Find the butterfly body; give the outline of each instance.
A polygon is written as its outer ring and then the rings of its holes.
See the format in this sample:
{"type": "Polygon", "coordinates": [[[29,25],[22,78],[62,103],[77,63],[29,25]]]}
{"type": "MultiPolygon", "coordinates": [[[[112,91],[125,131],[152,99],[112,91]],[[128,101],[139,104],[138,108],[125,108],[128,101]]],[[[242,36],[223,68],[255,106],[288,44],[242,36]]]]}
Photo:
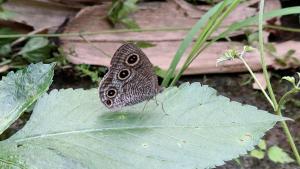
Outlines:
{"type": "Polygon", "coordinates": [[[161,89],[158,83],[157,77],[154,73],[153,66],[150,61],[144,53],[137,47],[133,44],[129,43],[123,45],[117,50],[112,58],[111,62],[111,66],[106,74],[101,81],[99,87],[99,94],[101,101],[106,107],[111,108],[117,108],[138,103],[152,98],[161,91],[161,89]]]}

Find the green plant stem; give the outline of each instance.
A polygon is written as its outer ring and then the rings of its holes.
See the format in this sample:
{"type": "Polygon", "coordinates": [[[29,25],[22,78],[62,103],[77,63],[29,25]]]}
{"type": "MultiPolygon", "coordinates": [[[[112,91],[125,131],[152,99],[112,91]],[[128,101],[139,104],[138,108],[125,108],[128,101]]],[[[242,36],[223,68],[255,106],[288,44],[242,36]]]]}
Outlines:
{"type": "Polygon", "coordinates": [[[269,75],[265,61],[264,45],[263,36],[263,20],[264,4],[264,0],[261,0],[259,6],[260,4],[259,16],[258,21],[259,19],[259,36],[260,58],[261,63],[263,71],[264,76],[267,84],[267,88],[272,101],[274,105],[273,107],[276,112],[276,110],[278,105],[270,82],[269,75]]]}
{"type": "MultiPolygon", "coordinates": [[[[289,130],[289,127],[288,127],[286,122],[284,121],[282,121],[281,124],[282,127],[289,143],[293,152],[294,155],[298,164],[299,166],[300,164],[300,156],[295,143],[291,134],[289,130]]],[[[276,112],[277,115],[282,116],[281,109],[279,108],[276,112]]]]}
{"type": "MultiPolygon", "coordinates": [[[[271,85],[267,68],[265,61],[264,51],[263,32],[263,22],[264,4],[264,0],[260,0],[259,9],[258,25],[259,27],[259,37],[260,55],[261,65],[262,65],[264,76],[267,84],[267,88],[272,101],[275,108],[274,110],[277,115],[282,116],[281,110],[281,106],[278,106],[277,100],[276,99],[271,85]]],[[[296,146],[293,138],[285,121],[281,121],[281,124],[283,128],[285,134],[293,152],[298,164],[299,166],[300,164],[300,156],[296,146]]]]}
{"type": "Polygon", "coordinates": [[[255,75],[246,61],[243,57],[243,53],[242,53],[239,58],[244,64],[251,75],[254,79],[256,83],[257,83],[260,88],[260,89],[269,102],[274,109],[274,105],[271,99],[262,86],[261,83],[260,83],[255,75]]]}
{"type": "Polygon", "coordinates": [[[0,63],[0,66],[6,65],[12,62],[12,60],[10,59],[6,60],[5,60],[0,63]]]}
{"type": "MultiPolygon", "coordinates": [[[[300,164],[300,157],[296,146],[292,136],[287,125],[285,121],[282,121],[281,124],[282,127],[289,143],[296,159],[296,160],[299,166],[300,164]]],[[[259,82],[251,69],[247,63],[243,58],[243,57],[242,53],[239,58],[240,58],[245,65],[251,75],[258,84],[261,90],[269,102],[272,106],[274,108],[273,102],[272,101],[259,82]]],[[[285,102],[288,96],[289,96],[298,92],[299,92],[299,89],[295,88],[291,90],[283,95],[278,104],[277,110],[275,112],[277,115],[282,116],[281,109],[285,102]]]]}
{"type": "Polygon", "coordinates": [[[172,61],[167,71],[166,75],[163,80],[162,85],[162,86],[166,87],[169,86],[171,79],[174,77],[176,68],[188,47],[193,41],[196,34],[201,30],[204,32],[205,29],[207,29],[205,23],[207,23],[217,11],[219,11],[221,6],[224,4],[224,1],[221,2],[214,6],[205,13],[196,23],[188,32],[186,36],[185,36],[172,60],[172,61]]]}
{"type": "MultiPolygon", "coordinates": [[[[220,16],[218,16],[218,21],[217,19],[216,24],[212,25],[212,28],[209,30],[208,35],[206,38],[207,40],[211,34],[217,29],[225,18],[227,16],[235,9],[240,2],[240,0],[237,0],[233,2],[232,3],[224,13],[220,16]]],[[[208,43],[208,45],[204,45],[206,41],[203,41],[202,46],[202,48],[200,48],[197,50],[196,51],[194,55],[193,53],[193,58],[192,56],[190,60],[188,60],[187,65],[187,67],[192,63],[203,50],[211,44],[213,43],[208,43]]]]}
{"type": "Polygon", "coordinates": [[[281,109],[283,105],[284,105],[287,100],[287,98],[291,95],[298,93],[300,90],[299,88],[293,88],[293,89],[287,92],[283,95],[279,101],[278,105],[278,109],[281,109]]]}
{"type": "Polygon", "coordinates": [[[80,35],[81,38],[93,47],[97,50],[99,51],[105,56],[109,58],[112,58],[112,56],[111,56],[103,50],[97,46],[95,45],[90,41],[84,37],[85,36],[80,35]]]}
{"type": "MultiPolygon", "coordinates": [[[[214,24],[212,30],[210,30],[209,35],[210,36],[214,31],[215,30],[219,27],[220,27],[220,25],[225,18],[227,16],[237,7],[240,2],[240,0],[237,0],[233,2],[232,3],[224,13],[223,11],[223,15],[219,16],[218,15],[218,20],[215,25],[214,24]]],[[[196,52],[196,53],[193,58],[189,61],[188,65],[191,64],[194,59],[207,47],[213,43],[214,42],[209,42],[207,46],[204,45],[204,46],[197,51],[196,52]]],[[[209,38],[208,36],[207,39],[209,38]]]]}
{"type": "Polygon", "coordinates": [[[117,33],[136,32],[151,32],[170,31],[185,31],[190,29],[191,28],[186,28],[182,27],[184,28],[150,28],[142,29],[138,28],[134,29],[127,29],[109,30],[105,30],[97,32],[75,32],[69,33],[51,34],[16,34],[4,35],[0,35],[0,39],[3,38],[13,38],[26,37],[24,38],[33,37],[68,37],[85,36],[89,36],[102,34],[117,33]]]}
{"type": "MultiPolygon", "coordinates": [[[[299,166],[300,164],[300,158],[299,153],[296,146],[292,136],[287,125],[285,121],[282,121],[281,124],[282,127],[289,143],[296,159],[296,160],[299,166]]],[[[265,91],[260,83],[257,79],[253,72],[247,63],[244,59],[242,53],[239,58],[241,59],[244,64],[251,75],[257,83],[259,86],[261,90],[269,102],[272,106],[274,108],[273,102],[265,91]]],[[[280,116],[282,116],[281,109],[285,102],[288,97],[289,96],[298,92],[299,92],[299,89],[295,88],[291,90],[283,95],[278,104],[278,105],[277,109],[275,113],[280,116]]]]}
{"type": "MultiPolygon", "coordinates": [[[[70,33],[44,34],[16,34],[4,35],[0,35],[0,39],[3,38],[17,38],[22,37],[26,38],[33,37],[74,37],[82,35],[85,36],[89,36],[103,34],[116,33],[135,32],[150,32],[169,31],[186,31],[191,29],[191,27],[174,27],[172,28],[154,28],[134,29],[129,29],[109,30],[105,30],[97,32],[74,32],[70,33]]],[[[266,24],[265,23],[264,28],[268,28],[286,31],[293,32],[300,32],[300,29],[294,28],[286,27],[275,25],[270,25],[266,24]]],[[[220,28],[228,28],[228,26],[220,26],[220,28]]],[[[255,25],[251,25],[251,27],[253,26],[257,26],[255,25]]]]}
{"type": "Polygon", "coordinates": [[[219,26],[225,18],[240,2],[240,0],[236,0],[233,2],[228,6],[226,6],[227,4],[228,3],[224,1],[222,5],[220,7],[217,13],[215,13],[209,21],[207,25],[203,31],[197,39],[197,40],[194,45],[191,52],[187,58],[183,66],[175,76],[170,85],[171,86],[175,85],[176,83],[182,75],[185,70],[186,70],[196,57],[198,57],[200,52],[205,49],[203,46],[209,37],[219,26]]]}
{"type": "Polygon", "coordinates": [[[300,34],[300,29],[287,27],[276,25],[269,25],[268,24],[264,25],[265,28],[269,28],[274,29],[285,31],[294,32],[299,32],[300,34]]]}

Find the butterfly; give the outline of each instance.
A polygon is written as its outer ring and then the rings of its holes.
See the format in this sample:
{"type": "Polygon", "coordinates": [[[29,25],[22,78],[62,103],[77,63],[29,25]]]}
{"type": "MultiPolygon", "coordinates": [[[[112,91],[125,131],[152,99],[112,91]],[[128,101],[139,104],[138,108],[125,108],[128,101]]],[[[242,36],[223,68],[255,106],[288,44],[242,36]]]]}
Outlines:
{"type": "Polygon", "coordinates": [[[118,48],[111,60],[110,68],[101,81],[99,85],[99,96],[102,103],[109,109],[118,108],[125,106],[136,104],[146,100],[150,100],[152,98],[162,90],[158,83],[158,79],[154,72],[154,68],[150,61],[147,57],[144,52],[135,45],[131,43],[127,43],[118,48]]]}

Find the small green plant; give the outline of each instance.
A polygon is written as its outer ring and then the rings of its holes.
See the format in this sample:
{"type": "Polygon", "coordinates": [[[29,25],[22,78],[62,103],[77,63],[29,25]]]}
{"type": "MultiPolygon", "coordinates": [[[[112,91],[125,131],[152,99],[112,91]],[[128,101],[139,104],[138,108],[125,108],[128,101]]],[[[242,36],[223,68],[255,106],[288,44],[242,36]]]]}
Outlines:
{"type": "Polygon", "coordinates": [[[13,18],[15,14],[12,12],[4,9],[4,7],[3,9],[1,5],[5,2],[7,1],[5,0],[0,0],[0,19],[4,20],[8,20],[12,18],[12,16],[13,18]]]}
{"type": "MultiPolygon", "coordinates": [[[[241,59],[252,76],[259,85],[264,95],[274,110],[277,115],[281,115],[282,108],[283,104],[282,103],[286,95],[296,92],[296,88],[285,95],[277,102],[270,82],[269,75],[267,71],[267,67],[265,62],[264,51],[264,45],[262,33],[263,27],[263,20],[272,17],[285,15],[293,13],[299,13],[300,7],[295,7],[272,11],[264,15],[263,11],[264,9],[264,0],[260,0],[260,11],[258,16],[248,18],[242,21],[233,24],[229,26],[226,30],[215,37],[211,40],[207,42],[208,39],[214,30],[217,29],[220,24],[223,20],[241,1],[237,0],[228,1],[224,0],[209,10],[194,26],[189,32],[181,44],[170,65],[167,74],[164,79],[162,83],[163,86],[169,86],[175,85],[178,80],[186,69],[187,69],[194,59],[198,57],[201,52],[210,45],[216,41],[221,38],[225,38],[229,33],[233,31],[250,25],[258,21],[258,25],[259,29],[258,36],[260,52],[260,59],[267,85],[267,91],[264,90],[260,84],[249,66],[243,58],[243,54],[241,53],[247,52],[247,48],[244,48],[243,52],[239,52],[235,50],[228,51],[218,60],[219,62],[227,58],[237,58],[241,59]],[[197,38],[192,48],[192,50],[189,54],[183,65],[178,72],[175,71],[177,66],[185,51],[189,47],[199,29],[201,32],[197,38]],[[173,75],[175,77],[172,79],[173,75]]],[[[282,122],[282,126],[295,157],[296,161],[300,166],[300,156],[299,154],[293,138],[286,123],[282,122]]]]}
{"type": "Polygon", "coordinates": [[[250,156],[251,156],[258,159],[262,159],[267,155],[270,160],[276,163],[289,163],[294,162],[294,158],[293,160],[284,150],[279,147],[275,145],[272,146],[267,148],[267,146],[265,140],[260,140],[259,144],[257,146],[258,148],[251,151],[250,152],[250,156]]]}
{"type": "Polygon", "coordinates": [[[95,83],[99,83],[101,79],[100,76],[101,74],[102,76],[105,72],[105,68],[99,68],[88,65],[83,64],[81,65],[77,65],[76,64],[75,69],[80,72],[79,76],[83,77],[86,76],[90,77],[91,81],[95,83]]]}
{"type": "Polygon", "coordinates": [[[136,2],[137,4],[138,0],[137,0],[113,0],[109,11],[108,12],[107,16],[110,22],[115,25],[115,24],[120,23],[124,25],[128,28],[132,29],[140,27],[138,25],[133,19],[129,18],[129,15],[137,10],[136,2]]]}
{"type": "MultiPolygon", "coordinates": [[[[56,47],[55,45],[48,40],[48,38],[42,37],[34,37],[27,40],[22,38],[22,40],[15,38],[6,38],[0,39],[0,66],[6,66],[9,68],[22,68],[27,65],[31,63],[37,63],[42,61],[46,63],[57,62],[59,66],[64,66],[67,62],[63,53],[61,49],[56,47]]],[[[17,33],[8,28],[0,28],[0,35],[6,35],[15,34],[17,33]]],[[[3,70],[6,71],[7,69],[3,70]]]]}
{"type": "Polygon", "coordinates": [[[298,58],[294,56],[296,51],[291,49],[286,52],[286,53],[281,56],[278,56],[276,47],[271,43],[267,43],[265,44],[266,50],[266,52],[275,59],[276,63],[283,67],[287,66],[291,64],[294,66],[299,66],[300,64],[300,62],[298,58]]]}
{"type": "MultiPolygon", "coordinates": [[[[220,57],[217,61],[217,63],[218,63],[230,60],[239,59],[242,61],[251,75],[260,88],[260,89],[268,101],[272,106],[277,114],[281,116],[281,110],[284,106],[284,104],[288,101],[288,97],[299,92],[300,92],[300,80],[297,83],[294,77],[286,76],[282,78],[282,79],[286,80],[292,84],[292,89],[286,93],[279,99],[278,103],[273,101],[272,99],[262,86],[260,82],[258,80],[248,64],[244,58],[244,54],[247,52],[251,52],[254,48],[253,48],[249,46],[245,46],[242,52],[236,51],[238,50],[231,49],[224,53],[224,55],[220,57]]],[[[283,127],[285,132],[288,136],[289,141],[294,152],[296,159],[298,158],[298,152],[294,143],[293,139],[290,134],[286,124],[287,123],[283,122],[283,127]]],[[[251,153],[257,157],[261,157],[263,153],[262,151],[258,150],[253,150],[255,151],[251,153]]],[[[300,73],[296,73],[299,77],[297,78],[300,79],[300,74],[300,73]]],[[[275,153],[279,153],[278,151],[274,151],[276,152],[269,154],[272,155],[275,153]]],[[[269,85],[271,85],[270,82],[269,85]]]]}
{"type": "Polygon", "coordinates": [[[55,47],[51,44],[50,44],[48,39],[47,38],[39,37],[35,37],[37,38],[32,38],[28,40],[28,41],[20,51],[13,56],[21,56],[30,63],[36,63],[47,60],[48,59],[51,57],[51,50],[55,47]]]}
{"type": "Polygon", "coordinates": [[[265,140],[260,140],[260,141],[257,146],[259,148],[253,149],[255,150],[250,151],[250,156],[254,157],[258,159],[263,159],[265,155],[265,151],[267,148],[267,146],[265,140]]]}

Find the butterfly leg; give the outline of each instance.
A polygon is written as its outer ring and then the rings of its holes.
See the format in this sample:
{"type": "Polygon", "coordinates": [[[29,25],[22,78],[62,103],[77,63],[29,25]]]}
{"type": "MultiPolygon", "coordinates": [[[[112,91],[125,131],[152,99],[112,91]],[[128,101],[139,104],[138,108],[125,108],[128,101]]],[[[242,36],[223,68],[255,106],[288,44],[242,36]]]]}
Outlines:
{"type": "Polygon", "coordinates": [[[144,112],[147,104],[148,104],[149,100],[146,100],[146,102],[143,107],[142,112],[144,112]]]}
{"type": "MultiPolygon", "coordinates": [[[[161,107],[165,115],[170,115],[168,114],[167,114],[164,108],[163,102],[159,101],[161,102],[161,107]]],[[[155,94],[154,98],[157,106],[159,106],[158,99],[157,101],[156,96],[155,94]]]]}

